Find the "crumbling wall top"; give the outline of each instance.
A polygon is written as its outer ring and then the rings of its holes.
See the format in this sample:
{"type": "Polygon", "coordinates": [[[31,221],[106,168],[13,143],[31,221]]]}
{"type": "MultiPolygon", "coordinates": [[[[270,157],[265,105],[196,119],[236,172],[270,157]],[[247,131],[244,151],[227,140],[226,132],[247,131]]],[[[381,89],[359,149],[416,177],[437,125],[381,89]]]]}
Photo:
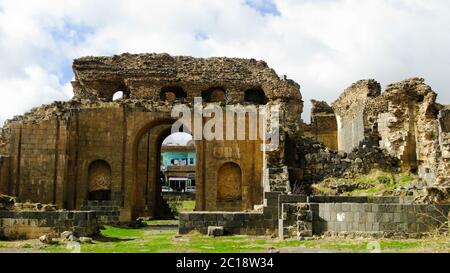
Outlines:
{"type": "Polygon", "coordinates": [[[158,97],[162,88],[169,87],[181,88],[187,93],[187,97],[200,96],[201,92],[210,88],[219,87],[237,93],[243,93],[249,89],[262,89],[269,100],[279,98],[284,99],[301,100],[300,86],[293,81],[279,77],[273,69],[269,68],[265,62],[251,59],[227,58],[223,57],[205,58],[198,58],[183,56],[172,56],[168,54],[132,54],[127,53],[108,57],[85,57],[74,60],[73,69],[76,79],[73,83],[75,96],[83,98],[93,98],[111,95],[111,92],[122,91],[130,93],[131,98],[158,97]]]}
{"type": "Polygon", "coordinates": [[[312,106],[311,111],[311,115],[326,114],[334,114],[334,110],[333,109],[327,102],[323,101],[311,100],[312,106]]]}
{"type": "Polygon", "coordinates": [[[381,85],[376,81],[372,79],[367,80],[361,80],[353,84],[343,92],[339,98],[334,102],[332,103],[332,107],[334,110],[334,112],[340,116],[346,116],[344,115],[355,114],[349,109],[356,108],[361,108],[357,106],[363,106],[367,100],[380,96],[381,92],[381,85]]]}

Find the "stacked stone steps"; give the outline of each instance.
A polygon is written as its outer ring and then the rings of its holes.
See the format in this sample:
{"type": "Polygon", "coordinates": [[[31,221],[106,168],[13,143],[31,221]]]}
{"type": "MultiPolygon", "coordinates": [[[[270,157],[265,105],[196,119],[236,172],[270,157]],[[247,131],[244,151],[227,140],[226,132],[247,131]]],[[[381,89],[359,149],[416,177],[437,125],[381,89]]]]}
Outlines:
{"type": "Polygon", "coordinates": [[[116,201],[85,201],[79,210],[86,211],[94,211],[96,212],[98,224],[103,225],[109,225],[113,224],[115,225],[120,223],[119,219],[120,215],[120,210],[121,206],[120,202],[116,201]]]}

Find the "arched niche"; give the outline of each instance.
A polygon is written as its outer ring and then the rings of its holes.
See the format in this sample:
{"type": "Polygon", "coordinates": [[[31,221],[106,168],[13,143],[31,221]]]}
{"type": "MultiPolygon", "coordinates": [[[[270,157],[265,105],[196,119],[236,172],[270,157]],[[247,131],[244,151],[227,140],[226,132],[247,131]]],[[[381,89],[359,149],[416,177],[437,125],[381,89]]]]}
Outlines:
{"type": "Polygon", "coordinates": [[[242,200],[242,176],[241,169],[239,165],[233,162],[224,163],[219,169],[217,180],[217,201],[222,202],[231,202],[238,201],[242,200]]]}
{"type": "Polygon", "coordinates": [[[187,97],[187,95],[183,88],[179,86],[166,86],[168,87],[163,87],[160,92],[160,99],[172,102],[176,100],[183,99],[187,97]]]}
{"type": "Polygon", "coordinates": [[[97,160],[92,162],[89,166],[88,171],[88,182],[89,200],[111,200],[111,184],[112,178],[110,165],[104,160],[97,160]]]}
{"type": "Polygon", "coordinates": [[[202,98],[204,102],[226,102],[226,91],[221,87],[214,87],[202,92],[202,98]]]}
{"type": "Polygon", "coordinates": [[[267,104],[268,99],[267,98],[264,91],[260,88],[253,88],[245,91],[244,97],[244,101],[248,103],[251,103],[257,105],[263,105],[267,104]]]}

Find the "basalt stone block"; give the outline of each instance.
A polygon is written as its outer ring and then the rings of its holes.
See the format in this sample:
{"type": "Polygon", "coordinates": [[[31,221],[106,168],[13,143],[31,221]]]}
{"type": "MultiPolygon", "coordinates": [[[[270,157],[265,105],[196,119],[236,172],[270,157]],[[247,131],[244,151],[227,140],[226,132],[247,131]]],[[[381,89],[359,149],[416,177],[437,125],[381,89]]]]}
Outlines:
{"type": "Polygon", "coordinates": [[[189,216],[189,220],[195,221],[199,221],[203,220],[203,215],[198,213],[192,213],[188,214],[189,216]]]}
{"type": "Polygon", "coordinates": [[[225,221],[234,221],[234,215],[235,217],[234,213],[225,213],[224,216],[223,215],[225,221]]]}
{"type": "Polygon", "coordinates": [[[187,234],[193,230],[190,228],[180,227],[178,231],[179,234],[187,234]]]}
{"type": "Polygon", "coordinates": [[[179,216],[179,218],[180,222],[189,220],[189,214],[184,213],[180,213],[179,216]]]}
{"type": "Polygon", "coordinates": [[[350,208],[350,204],[344,203],[346,204],[342,204],[342,209],[344,212],[348,212],[351,211],[350,208]]]}

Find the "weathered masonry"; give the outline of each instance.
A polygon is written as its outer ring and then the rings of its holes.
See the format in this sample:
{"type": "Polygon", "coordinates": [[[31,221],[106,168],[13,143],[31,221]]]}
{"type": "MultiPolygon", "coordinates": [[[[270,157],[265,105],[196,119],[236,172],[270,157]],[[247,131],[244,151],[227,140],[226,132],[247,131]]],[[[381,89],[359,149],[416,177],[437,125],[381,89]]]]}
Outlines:
{"type": "Polygon", "coordinates": [[[450,211],[450,204],[437,205],[421,204],[412,204],[414,198],[408,197],[367,197],[290,195],[277,192],[265,192],[265,205],[263,211],[247,213],[241,212],[207,212],[185,213],[181,214],[179,232],[183,234],[196,230],[206,235],[208,226],[223,226],[226,234],[272,235],[277,231],[280,239],[308,237],[316,235],[325,235],[359,237],[416,237],[425,234],[448,233],[448,215],[450,211]]]}
{"type": "MultiPolygon", "coordinates": [[[[161,186],[158,180],[161,143],[170,133],[175,120],[171,115],[173,105],[184,105],[192,110],[195,96],[203,98],[203,107],[219,107],[225,110],[225,105],[243,105],[269,110],[276,107],[280,108],[280,148],[273,152],[262,152],[260,144],[265,144],[264,139],[249,140],[248,136],[243,140],[196,140],[196,211],[239,211],[248,210],[263,202],[263,192],[273,190],[289,191],[289,182],[282,177],[288,177],[288,168],[284,153],[286,136],[292,136],[300,132],[300,115],[302,111],[302,102],[298,84],[279,76],[263,62],[250,59],[173,57],[167,54],[125,54],[111,57],[88,57],[76,59],[73,64],[75,78],[73,82],[74,98],[67,102],[57,102],[37,108],[26,114],[10,120],[0,132],[0,191],[25,201],[57,204],[58,208],[75,209],[95,207],[95,201],[111,201],[120,205],[120,221],[131,221],[140,216],[163,216],[167,211],[167,206],[161,196],[161,186]],[[123,94],[122,99],[112,100],[117,91],[123,94]]],[[[206,123],[209,118],[202,118],[202,124],[206,123]]],[[[271,121],[267,119],[268,128],[271,121]]]]}
{"type": "MultiPolygon", "coordinates": [[[[313,101],[311,124],[305,124],[305,134],[325,144],[327,148],[350,154],[357,154],[358,160],[364,162],[368,160],[367,154],[374,154],[374,149],[380,149],[390,156],[399,160],[399,171],[417,174],[424,183],[429,186],[444,186],[450,184],[450,161],[449,106],[437,103],[437,94],[422,79],[412,78],[387,86],[383,93],[379,83],[374,80],[362,80],[355,83],[345,90],[337,100],[330,107],[324,102],[313,101]],[[364,153],[366,157],[360,157],[364,153]]],[[[317,160],[310,160],[306,165],[313,167],[317,160]]],[[[372,166],[384,164],[384,161],[380,161],[372,166]]],[[[332,163],[328,165],[327,172],[332,168],[332,163]]]]}
{"type": "MultiPolygon", "coordinates": [[[[426,207],[392,199],[387,201],[330,199],[291,195],[293,191],[309,194],[310,185],[330,177],[350,177],[377,169],[393,172],[403,171],[417,174],[424,186],[448,186],[450,182],[450,107],[436,102],[437,95],[422,79],[414,78],[390,85],[382,92],[380,84],[373,80],[363,80],[352,85],[330,106],[325,102],[313,101],[311,124],[304,124],[300,117],[303,110],[303,103],[298,84],[276,74],[265,62],[252,59],[220,58],[196,58],[163,54],[124,54],[108,57],[87,57],[76,59],[73,64],[75,79],[72,83],[74,96],[71,100],[44,105],[6,122],[0,133],[0,192],[27,202],[57,205],[60,209],[83,210],[76,215],[90,215],[90,211],[97,212],[91,224],[129,222],[141,217],[163,217],[171,212],[161,193],[160,167],[162,142],[169,135],[178,118],[171,115],[175,106],[187,110],[191,119],[182,128],[195,136],[195,126],[203,127],[219,115],[227,126],[232,123],[232,137],[224,136],[225,140],[195,139],[196,212],[180,216],[180,233],[196,230],[204,232],[208,225],[222,225],[230,233],[272,234],[280,232],[282,237],[293,230],[298,233],[319,234],[330,232],[388,232],[392,230],[409,233],[428,231],[418,222],[420,213],[436,216],[426,207]],[[265,138],[273,128],[279,131],[279,146],[274,150],[260,149],[271,142],[265,138]],[[256,124],[251,123],[249,109],[269,113],[256,124]],[[250,135],[250,127],[264,133],[255,138],[250,135]],[[219,108],[223,114],[208,115],[219,108]],[[193,113],[198,105],[204,113],[193,113]],[[278,124],[272,119],[279,112],[278,124]],[[231,110],[233,120],[226,114],[231,110]],[[244,131],[244,138],[236,137],[244,131]],[[363,219],[371,225],[362,225],[363,219]],[[202,98],[199,104],[195,98],[202,98]]],[[[44,214],[23,214],[16,212],[1,212],[2,225],[10,230],[11,223],[28,215],[31,220],[44,214]]],[[[448,213],[448,205],[440,204],[439,213],[448,213]]],[[[62,210],[58,220],[69,220],[62,210]]],[[[71,226],[84,226],[76,221],[71,226]]]]}

